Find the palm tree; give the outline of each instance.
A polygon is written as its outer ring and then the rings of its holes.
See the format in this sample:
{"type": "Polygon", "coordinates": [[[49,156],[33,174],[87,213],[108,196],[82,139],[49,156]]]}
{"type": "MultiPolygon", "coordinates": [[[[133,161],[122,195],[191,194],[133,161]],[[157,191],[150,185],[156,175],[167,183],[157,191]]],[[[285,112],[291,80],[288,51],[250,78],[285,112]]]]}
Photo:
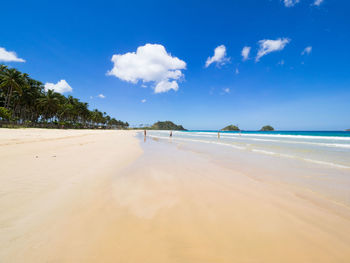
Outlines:
{"type": "Polygon", "coordinates": [[[32,79],[28,77],[26,81],[27,81],[28,85],[28,88],[23,89],[22,99],[21,104],[24,109],[23,110],[24,112],[23,119],[28,120],[33,122],[34,121],[38,119],[39,115],[39,113],[36,106],[37,98],[41,97],[44,91],[44,88],[42,83],[38,81],[32,79]]]}
{"type": "Polygon", "coordinates": [[[49,119],[53,118],[57,113],[59,108],[60,102],[60,94],[55,92],[52,90],[48,90],[45,95],[40,98],[38,98],[37,103],[38,101],[38,106],[42,112],[43,114],[44,119],[48,120],[49,119]]]}
{"type": "Polygon", "coordinates": [[[1,80],[0,87],[2,89],[6,89],[7,87],[7,93],[4,105],[6,107],[4,108],[9,108],[13,90],[15,90],[20,94],[22,93],[22,89],[26,84],[25,79],[22,73],[13,68],[9,69],[8,69],[3,66],[1,67],[0,76],[1,80]]]}
{"type": "Polygon", "coordinates": [[[3,114],[3,120],[10,119],[17,120],[18,124],[29,123],[34,125],[44,120],[49,121],[57,120],[64,123],[64,127],[82,128],[103,126],[110,128],[111,126],[121,128],[127,127],[128,124],[107,115],[107,113],[96,110],[90,111],[88,103],[82,102],[78,99],[71,96],[66,97],[51,90],[45,92],[43,84],[40,82],[30,78],[27,74],[19,72],[15,69],[9,69],[7,66],[0,64],[0,110],[3,114]],[[11,113],[10,117],[6,116],[11,113]]]}

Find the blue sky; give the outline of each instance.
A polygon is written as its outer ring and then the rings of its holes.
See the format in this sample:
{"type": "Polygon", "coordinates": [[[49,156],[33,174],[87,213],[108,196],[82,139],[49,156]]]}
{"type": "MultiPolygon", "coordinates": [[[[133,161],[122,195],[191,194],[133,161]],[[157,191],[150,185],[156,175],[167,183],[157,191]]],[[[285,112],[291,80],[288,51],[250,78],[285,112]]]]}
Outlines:
{"type": "Polygon", "coordinates": [[[218,129],[230,124],[237,124],[243,129],[259,129],[262,125],[269,124],[280,130],[341,130],[350,127],[350,20],[349,16],[350,2],[343,0],[323,0],[315,5],[315,0],[295,0],[159,1],[6,1],[2,3],[2,25],[0,47],[7,52],[13,51],[26,62],[1,62],[17,68],[44,83],[55,83],[64,80],[73,90],[70,94],[119,119],[127,121],[132,125],[149,124],[159,120],[171,120],[190,129],[218,129]],[[206,61],[214,56],[214,49],[223,45],[225,50],[221,49],[207,68],[206,61]],[[249,58],[244,61],[241,52],[245,46],[250,48],[249,58]],[[264,43],[267,53],[257,61],[256,56],[264,43]],[[161,73],[153,74],[153,68],[161,66],[161,73]],[[128,52],[136,52],[139,47],[141,52],[125,56],[128,52]],[[120,55],[115,61],[111,61],[113,55],[120,55]],[[302,54],[306,47],[312,47],[309,51],[302,54]],[[163,46],[165,53],[161,57],[162,51],[158,48],[163,46]],[[146,52],[145,44],[151,44],[146,52]],[[143,49],[146,54],[141,56],[143,49]]]}

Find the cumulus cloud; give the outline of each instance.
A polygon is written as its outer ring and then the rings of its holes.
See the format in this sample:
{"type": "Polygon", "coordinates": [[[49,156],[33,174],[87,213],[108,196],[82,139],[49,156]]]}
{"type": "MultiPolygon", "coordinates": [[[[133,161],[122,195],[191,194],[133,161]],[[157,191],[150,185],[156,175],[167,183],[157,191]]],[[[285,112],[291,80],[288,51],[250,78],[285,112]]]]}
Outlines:
{"type": "Polygon", "coordinates": [[[97,97],[102,99],[106,98],[106,96],[102,94],[98,94],[100,95],[97,95],[97,97]]]}
{"type": "Polygon", "coordinates": [[[229,88],[225,88],[224,90],[223,88],[224,93],[228,93],[226,94],[230,93],[230,89],[229,88]]]}
{"type": "Polygon", "coordinates": [[[301,55],[305,55],[305,54],[309,55],[312,51],[312,46],[308,46],[302,51],[301,55]]]}
{"type": "Polygon", "coordinates": [[[155,91],[155,93],[161,93],[166,92],[170,90],[172,90],[177,91],[179,87],[178,88],[178,84],[175,80],[171,81],[167,80],[163,80],[159,82],[158,82],[154,89],[155,91]]]}
{"type": "Polygon", "coordinates": [[[112,75],[124,81],[130,82],[135,84],[139,81],[146,82],[151,82],[155,84],[154,89],[155,93],[167,92],[171,90],[177,91],[179,87],[177,82],[183,75],[182,70],[186,69],[186,63],[178,58],[172,56],[166,51],[165,47],[159,44],[147,44],[137,48],[136,52],[130,52],[123,54],[116,54],[112,56],[112,62],[114,63],[114,67],[106,74],[112,75]]]}
{"type": "Polygon", "coordinates": [[[313,4],[316,6],[320,6],[321,4],[324,0],[315,0],[313,4]]]}
{"type": "Polygon", "coordinates": [[[5,62],[25,62],[25,60],[21,58],[18,58],[16,53],[12,51],[7,51],[5,48],[1,47],[0,48],[0,61],[5,62]]]}
{"type": "Polygon", "coordinates": [[[252,47],[246,46],[242,49],[242,50],[241,54],[243,58],[243,61],[247,60],[249,57],[250,52],[251,48],[252,47]]]}
{"type": "Polygon", "coordinates": [[[221,46],[216,47],[214,51],[214,55],[212,57],[208,57],[207,61],[206,62],[205,67],[209,67],[212,63],[217,63],[217,65],[223,65],[229,61],[230,59],[231,58],[227,57],[226,51],[226,47],[223,45],[219,45],[221,46]]]}
{"type": "Polygon", "coordinates": [[[141,102],[144,103],[146,102],[146,99],[142,99],[141,102]]]}
{"type": "Polygon", "coordinates": [[[298,1],[300,0],[283,0],[285,6],[287,7],[291,7],[300,2],[298,1]]]}
{"type": "Polygon", "coordinates": [[[66,81],[66,80],[63,79],[59,81],[56,84],[52,83],[46,83],[44,87],[45,89],[45,91],[51,90],[55,90],[53,91],[60,93],[72,92],[72,88],[71,87],[66,81]]]}
{"type": "Polygon", "coordinates": [[[272,52],[279,51],[283,50],[286,45],[290,42],[290,39],[286,38],[278,38],[280,39],[272,40],[267,40],[269,39],[261,40],[259,41],[260,49],[259,47],[258,53],[256,59],[257,63],[260,59],[260,58],[272,52]]]}

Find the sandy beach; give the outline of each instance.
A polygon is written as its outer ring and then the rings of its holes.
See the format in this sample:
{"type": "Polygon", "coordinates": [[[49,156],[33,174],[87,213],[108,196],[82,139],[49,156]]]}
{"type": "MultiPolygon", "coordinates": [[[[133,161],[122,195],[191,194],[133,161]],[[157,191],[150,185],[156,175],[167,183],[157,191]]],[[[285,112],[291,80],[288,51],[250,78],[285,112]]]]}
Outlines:
{"type": "Polygon", "coordinates": [[[279,180],[274,174],[282,176],[291,172],[274,157],[265,157],[258,162],[245,157],[238,164],[231,160],[217,160],[204,152],[195,151],[179,144],[148,139],[144,142],[135,131],[0,129],[0,262],[147,262],[151,263],[186,262],[350,262],[350,211],[346,197],[336,195],[330,197],[319,187],[312,188],[303,181],[296,183],[286,180],[279,180]],[[275,164],[275,171],[263,165],[270,162],[275,164]]]}

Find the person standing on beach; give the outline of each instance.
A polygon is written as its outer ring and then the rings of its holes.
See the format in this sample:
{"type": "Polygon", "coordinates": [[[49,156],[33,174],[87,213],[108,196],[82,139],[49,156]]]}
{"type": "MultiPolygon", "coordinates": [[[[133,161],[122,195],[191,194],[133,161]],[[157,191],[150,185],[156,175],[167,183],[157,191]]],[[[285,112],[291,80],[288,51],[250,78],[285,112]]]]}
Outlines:
{"type": "Polygon", "coordinates": [[[170,135],[168,136],[172,137],[172,131],[170,131],[170,135]]]}
{"type": "Polygon", "coordinates": [[[220,138],[220,131],[218,131],[218,136],[217,134],[219,140],[220,138]]]}
{"type": "Polygon", "coordinates": [[[144,131],[144,136],[145,138],[147,133],[145,129],[144,131]]]}

